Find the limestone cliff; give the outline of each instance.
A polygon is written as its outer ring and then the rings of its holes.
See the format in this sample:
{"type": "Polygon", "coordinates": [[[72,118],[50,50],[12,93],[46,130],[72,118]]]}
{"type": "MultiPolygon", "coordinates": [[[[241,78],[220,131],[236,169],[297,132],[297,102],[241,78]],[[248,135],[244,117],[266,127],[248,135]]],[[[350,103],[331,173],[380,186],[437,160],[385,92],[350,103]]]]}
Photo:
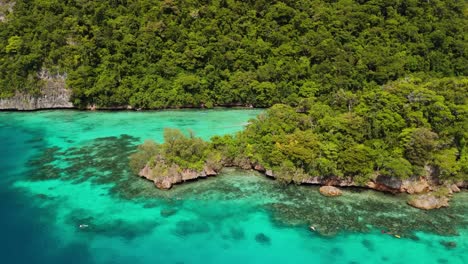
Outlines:
{"type": "Polygon", "coordinates": [[[163,167],[157,165],[157,166],[152,168],[147,165],[140,171],[139,176],[147,179],[154,182],[155,186],[160,189],[169,189],[175,184],[183,182],[200,178],[204,178],[210,176],[214,176],[218,173],[212,168],[206,165],[204,167],[202,170],[184,169],[180,168],[179,165],[171,164],[163,167]]]}
{"type": "Polygon", "coordinates": [[[41,90],[41,94],[36,96],[24,93],[18,92],[12,97],[8,98],[0,99],[0,110],[36,110],[40,109],[63,108],[74,108],[73,104],[70,101],[72,91],[66,88],[65,81],[66,77],[63,75],[56,75],[52,76],[43,71],[38,75],[44,84],[41,90]]]}
{"type": "Polygon", "coordinates": [[[16,2],[14,1],[0,0],[0,22],[5,22],[8,14],[13,12],[13,8],[16,2]]]}

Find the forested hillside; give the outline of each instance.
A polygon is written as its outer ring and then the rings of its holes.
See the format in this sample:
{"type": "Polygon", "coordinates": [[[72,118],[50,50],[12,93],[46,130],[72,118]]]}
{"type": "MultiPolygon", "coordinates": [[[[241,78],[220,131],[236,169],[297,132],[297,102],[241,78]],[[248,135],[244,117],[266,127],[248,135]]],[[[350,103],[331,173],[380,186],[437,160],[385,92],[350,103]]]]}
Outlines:
{"type": "MultiPolygon", "coordinates": [[[[65,0],[1,0],[0,6],[0,55],[0,97],[12,96],[17,91],[38,93],[41,86],[37,73],[45,68],[49,73],[67,75],[67,84],[73,91],[73,102],[77,105],[119,106],[124,105],[146,108],[156,108],[239,104],[265,107],[280,103],[297,106],[302,98],[316,97],[321,101],[342,96],[348,96],[357,91],[369,90],[410,74],[424,78],[429,77],[466,76],[468,72],[467,6],[465,1],[455,0],[408,1],[386,0],[286,0],[282,1],[186,0],[107,0],[103,1],[65,0]]],[[[352,99],[347,99],[350,110],[356,106],[355,111],[366,111],[354,103],[352,99]]],[[[399,120],[395,120],[393,126],[400,126],[399,120]]],[[[371,133],[387,133],[379,130],[371,133]]],[[[407,131],[409,137],[415,132],[407,131]]]]}

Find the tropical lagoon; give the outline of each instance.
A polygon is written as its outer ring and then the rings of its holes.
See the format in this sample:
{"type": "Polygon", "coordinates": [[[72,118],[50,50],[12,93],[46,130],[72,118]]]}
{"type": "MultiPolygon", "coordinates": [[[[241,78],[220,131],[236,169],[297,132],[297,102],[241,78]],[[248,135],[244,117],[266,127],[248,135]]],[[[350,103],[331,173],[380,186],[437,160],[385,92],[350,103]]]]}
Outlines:
{"type": "Polygon", "coordinates": [[[343,196],[333,198],[320,196],[317,186],[283,185],[256,172],[227,168],[218,176],[174,186],[171,190],[159,190],[150,182],[130,173],[127,159],[146,138],[161,142],[164,128],[191,129],[197,136],[207,139],[215,135],[233,134],[239,131],[262,110],[252,109],[219,109],[215,110],[189,110],[130,112],[41,111],[37,112],[0,112],[0,143],[3,153],[0,163],[0,202],[2,234],[0,252],[3,263],[259,263],[468,263],[468,193],[464,191],[456,195],[448,208],[424,211],[407,206],[405,194],[392,195],[365,189],[351,188],[343,189],[343,196]],[[317,232],[308,229],[313,224],[317,232]]]}

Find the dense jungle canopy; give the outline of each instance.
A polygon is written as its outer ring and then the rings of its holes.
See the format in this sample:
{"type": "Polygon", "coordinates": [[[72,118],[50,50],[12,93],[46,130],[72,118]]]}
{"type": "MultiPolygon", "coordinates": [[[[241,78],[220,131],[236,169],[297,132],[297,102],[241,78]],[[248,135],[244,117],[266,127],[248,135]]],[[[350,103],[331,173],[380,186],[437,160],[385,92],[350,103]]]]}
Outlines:
{"type": "Polygon", "coordinates": [[[267,107],[277,103],[297,105],[302,98],[327,97],[341,90],[355,92],[379,86],[410,74],[435,77],[466,76],[468,72],[467,41],[467,1],[453,0],[410,1],[390,0],[285,0],[281,1],[189,0],[114,0],[96,1],[74,0],[0,0],[0,11],[3,20],[0,25],[0,97],[8,97],[19,91],[39,94],[41,85],[38,72],[45,69],[51,76],[59,74],[67,77],[67,84],[73,91],[73,102],[79,106],[94,104],[100,106],[130,105],[135,107],[150,108],[226,105],[237,104],[267,107]]]}

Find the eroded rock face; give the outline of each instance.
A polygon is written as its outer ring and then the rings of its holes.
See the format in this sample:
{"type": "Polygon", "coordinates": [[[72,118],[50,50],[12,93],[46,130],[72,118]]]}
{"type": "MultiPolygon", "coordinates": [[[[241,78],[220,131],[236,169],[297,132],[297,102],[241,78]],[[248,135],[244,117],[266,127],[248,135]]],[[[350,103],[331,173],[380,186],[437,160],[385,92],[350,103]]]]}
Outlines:
{"type": "Polygon", "coordinates": [[[149,180],[154,182],[155,186],[160,189],[169,189],[175,184],[190,180],[193,180],[201,177],[214,176],[218,173],[213,169],[205,165],[204,170],[198,171],[190,169],[182,169],[178,166],[173,163],[170,167],[166,167],[163,171],[153,168],[147,165],[140,171],[138,175],[149,180]]]}
{"type": "Polygon", "coordinates": [[[198,172],[194,170],[187,169],[183,169],[181,173],[182,179],[183,181],[192,180],[198,178],[199,176],[203,176],[203,170],[202,172],[198,172]]]}
{"type": "Polygon", "coordinates": [[[160,189],[170,189],[172,186],[173,185],[171,179],[169,178],[164,178],[163,180],[159,181],[155,181],[155,186],[160,189]]]}
{"type": "Polygon", "coordinates": [[[261,172],[265,172],[265,170],[264,166],[261,166],[263,165],[257,163],[257,164],[254,165],[254,170],[261,172]]]}
{"type": "Polygon", "coordinates": [[[411,198],[408,200],[408,204],[412,206],[417,208],[426,210],[437,209],[443,207],[448,207],[449,205],[449,198],[445,197],[438,197],[432,194],[422,194],[424,195],[419,195],[411,198]]]}
{"type": "Polygon", "coordinates": [[[357,186],[356,184],[351,177],[346,177],[342,178],[338,177],[313,177],[302,180],[301,183],[308,184],[326,185],[333,186],[349,187],[353,186],[357,186]]]}
{"type": "Polygon", "coordinates": [[[201,173],[206,175],[204,176],[216,176],[217,174],[217,173],[214,169],[209,167],[210,166],[205,166],[203,170],[203,173],[201,173]]]}
{"type": "Polygon", "coordinates": [[[451,186],[450,184],[450,188],[453,193],[457,193],[461,191],[457,185],[456,184],[452,184],[451,186]]]}
{"type": "Polygon", "coordinates": [[[43,70],[39,74],[40,79],[44,81],[44,86],[41,90],[41,94],[37,96],[18,92],[13,97],[0,99],[0,110],[34,110],[41,109],[64,108],[72,108],[74,107],[70,100],[72,94],[71,90],[66,88],[65,81],[66,77],[63,75],[56,75],[52,76],[43,70]]]}
{"type": "Polygon", "coordinates": [[[459,188],[468,188],[468,181],[460,181],[456,183],[454,184],[459,188]]]}
{"type": "Polygon", "coordinates": [[[152,170],[149,166],[148,164],[142,169],[141,169],[138,175],[141,177],[143,177],[150,180],[154,180],[152,178],[152,170]]]}
{"type": "Polygon", "coordinates": [[[339,189],[333,186],[321,186],[319,190],[322,195],[329,197],[333,197],[342,195],[342,191],[339,189]]]}
{"type": "Polygon", "coordinates": [[[13,12],[13,8],[16,3],[15,1],[8,1],[0,0],[0,22],[6,22],[6,17],[8,13],[12,13],[13,12]]]}
{"type": "Polygon", "coordinates": [[[367,186],[370,188],[381,191],[394,193],[401,192],[402,180],[399,179],[394,177],[386,176],[382,175],[378,175],[375,179],[374,181],[368,183],[367,186]]]}
{"type": "Polygon", "coordinates": [[[265,175],[269,177],[275,177],[273,171],[271,169],[267,169],[269,170],[266,170],[265,175]]]}
{"type": "Polygon", "coordinates": [[[401,190],[402,192],[406,192],[410,194],[418,194],[427,192],[431,190],[431,187],[428,182],[425,178],[420,178],[422,179],[412,179],[404,180],[402,181],[401,190]]]}
{"type": "MultiPolygon", "coordinates": [[[[165,189],[169,189],[174,184],[199,178],[216,175],[224,167],[228,167],[232,166],[248,170],[252,169],[264,173],[266,177],[276,178],[274,171],[266,168],[262,165],[256,162],[252,162],[247,159],[238,159],[236,160],[224,161],[221,165],[214,168],[207,165],[200,171],[186,169],[182,169],[175,165],[161,175],[156,172],[147,166],[140,171],[139,175],[154,182],[158,188],[165,189]]],[[[374,190],[395,193],[401,193],[405,192],[411,194],[420,194],[432,191],[435,186],[440,186],[441,183],[431,175],[427,175],[419,177],[414,177],[403,180],[395,177],[380,175],[375,175],[373,179],[366,183],[366,187],[374,190]]],[[[352,187],[361,186],[354,181],[352,177],[341,177],[333,176],[323,177],[317,176],[303,179],[300,183],[305,184],[313,184],[326,186],[327,188],[332,186],[347,187],[352,187]]],[[[458,192],[462,188],[467,188],[467,182],[462,181],[454,184],[448,184],[447,187],[451,192],[458,192]]]]}

